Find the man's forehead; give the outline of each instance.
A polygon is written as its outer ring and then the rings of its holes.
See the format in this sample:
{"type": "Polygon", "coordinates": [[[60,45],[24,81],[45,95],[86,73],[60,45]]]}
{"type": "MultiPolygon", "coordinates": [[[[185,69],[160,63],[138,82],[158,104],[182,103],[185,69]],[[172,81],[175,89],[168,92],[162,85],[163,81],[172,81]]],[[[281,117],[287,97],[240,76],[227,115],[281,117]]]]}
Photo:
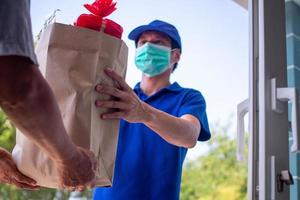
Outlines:
{"type": "Polygon", "coordinates": [[[171,40],[166,34],[156,31],[147,31],[143,32],[139,38],[139,40],[141,39],[150,38],[163,39],[168,41],[172,41],[171,40]]]}

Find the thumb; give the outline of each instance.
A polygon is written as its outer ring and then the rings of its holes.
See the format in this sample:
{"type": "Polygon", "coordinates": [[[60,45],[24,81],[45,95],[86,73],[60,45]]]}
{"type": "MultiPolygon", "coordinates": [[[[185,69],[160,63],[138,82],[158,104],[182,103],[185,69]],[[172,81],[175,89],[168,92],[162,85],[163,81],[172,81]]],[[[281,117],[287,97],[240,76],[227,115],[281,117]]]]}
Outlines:
{"type": "Polygon", "coordinates": [[[16,173],[14,175],[15,180],[19,181],[18,182],[27,184],[32,185],[36,185],[37,183],[36,181],[24,175],[18,171],[16,171],[16,173]]]}

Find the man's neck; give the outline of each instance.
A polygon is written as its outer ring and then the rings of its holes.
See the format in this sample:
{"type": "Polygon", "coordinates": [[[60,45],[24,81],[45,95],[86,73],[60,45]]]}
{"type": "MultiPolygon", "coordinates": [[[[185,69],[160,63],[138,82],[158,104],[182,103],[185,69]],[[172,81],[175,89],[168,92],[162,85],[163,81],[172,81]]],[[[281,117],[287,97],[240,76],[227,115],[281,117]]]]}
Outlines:
{"type": "Polygon", "coordinates": [[[161,89],[166,87],[170,85],[170,73],[163,73],[163,74],[153,77],[148,77],[144,75],[143,74],[142,80],[140,86],[143,92],[148,96],[150,96],[154,94],[160,90],[161,89]]]}

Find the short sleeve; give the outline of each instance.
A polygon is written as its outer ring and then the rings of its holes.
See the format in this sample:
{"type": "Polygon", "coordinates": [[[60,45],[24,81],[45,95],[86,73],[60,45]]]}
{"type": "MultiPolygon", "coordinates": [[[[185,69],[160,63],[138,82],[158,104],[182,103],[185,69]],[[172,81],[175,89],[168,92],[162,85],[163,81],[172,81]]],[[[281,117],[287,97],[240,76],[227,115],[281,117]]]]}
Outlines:
{"type": "Polygon", "coordinates": [[[192,115],[198,119],[201,125],[201,129],[198,141],[206,141],[210,139],[211,135],[209,128],[207,116],[206,111],[206,103],[204,98],[200,92],[195,90],[190,89],[187,93],[186,96],[183,101],[179,111],[179,117],[188,114],[192,115]]]}
{"type": "Polygon", "coordinates": [[[33,39],[32,34],[30,14],[30,0],[1,0],[0,7],[0,56],[12,56],[10,55],[19,56],[23,56],[29,58],[33,63],[38,64],[34,50],[33,39]]]}

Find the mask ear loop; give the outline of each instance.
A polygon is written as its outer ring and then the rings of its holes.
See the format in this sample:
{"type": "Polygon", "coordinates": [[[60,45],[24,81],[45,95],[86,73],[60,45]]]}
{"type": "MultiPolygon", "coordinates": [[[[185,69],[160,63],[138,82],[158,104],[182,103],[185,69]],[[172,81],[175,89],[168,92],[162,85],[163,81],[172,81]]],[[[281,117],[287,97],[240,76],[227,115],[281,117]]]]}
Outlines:
{"type": "MultiPolygon", "coordinates": [[[[177,62],[173,64],[170,63],[170,67],[172,67],[172,72],[174,72],[175,68],[174,68],[177,63],[176,69],[178,66],[178,62],[177,62]]],[[[179,51],[181,50],[178,48],[174,48],[170,50],[170,54],[173,52],[176,50],[180,50],[179,51]]],[[[170,55],[170,59],[171,59],[171,55],[170,55]]]]}

